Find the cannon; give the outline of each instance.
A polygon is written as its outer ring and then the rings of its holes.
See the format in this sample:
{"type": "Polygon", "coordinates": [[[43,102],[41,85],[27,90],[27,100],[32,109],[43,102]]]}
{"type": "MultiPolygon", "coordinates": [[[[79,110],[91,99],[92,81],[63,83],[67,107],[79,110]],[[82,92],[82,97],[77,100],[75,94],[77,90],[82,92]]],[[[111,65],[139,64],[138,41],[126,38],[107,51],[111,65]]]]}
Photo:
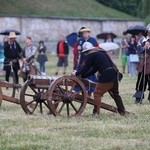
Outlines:
{"type": "MultiPolygon", "coordinates": [[[[58,77],[48,76],[30,75],[27,80],[24,84],[23,86],[18,85],[4,82],[0,82],[1,87],[5,87],[9,85],[9,87],[15,87],[20,88],[20,98],[18,99],[14,97],[10,97],[5,95],[4,96],[1,89],[0,92],[0,101],[4,100],[18,104],[20,104],[22,108],[26,114],[33,114],[38,113],[38,112],[42,114],[46,112],[47,114],[51,114],[55,116],[65,116],[70,117],[77,116],[81,115],[86,108],[87,103],[88,104],[93,105],[97,105],[97,102],[92,97],[87,94],[85,86],[93,87],[97,84],[86,79],[79,78],[71,75],[66,75],[58,77]]],[[[111,105],[101,102],[100,107],[104,109],[112,112],[117,113],[117,108],[111,105]]]]}
{"type": "MultiPolygon", "coordinates": [[[[95,105],[97,105],[96,101],[91,97],[87,94],[85,86],[95,87],[96,83],[92,82],[88,80],[79,78],[71,75],[67,75],[59,77],[33,76],[31,75],[27,81],[21,89],[20,94],[20,103],[25,113],[29,114],[33,114],[37,107],[38,109],[39,107],[40,113],[43,113],[44,107],[45,107],[50,111],[49,114],[53,114],[55,116],[66,116],[70,117],[74,116],[78,116],[82,114],[86,107],[86,104],[95,105]],[[30,107],[32,103],[33,107],[30,107]],[[32,94],[30,93],[32,90],[32,94]]],[[[111,105],[101,102],[101,108],[117,113],[117,108],[111,105]]]]}

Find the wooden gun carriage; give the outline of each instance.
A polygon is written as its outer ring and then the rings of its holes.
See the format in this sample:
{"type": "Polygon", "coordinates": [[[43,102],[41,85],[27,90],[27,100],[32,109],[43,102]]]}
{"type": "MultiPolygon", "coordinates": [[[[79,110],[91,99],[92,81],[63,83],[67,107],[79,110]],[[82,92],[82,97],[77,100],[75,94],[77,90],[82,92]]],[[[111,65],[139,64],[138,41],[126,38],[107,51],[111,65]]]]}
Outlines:
{"type": "MultiPolygon", "coordinates": [[[[67,75],[59,77],[31,75],[30,75],[28,79],[24,84],[23,86],[16,84],[9,83],[5,81],[0,81],[0,103],[3,100],[18,104],[20,104],[22,108],[26,114],[34,114],[38,112],[42,113],[47,112],[48,114],[52,114],[55,116],[66,116],[70,117],[74,116],[78,116],[82,114],[86,107],[86,104],[97,105],[96,101],[91,97],[87,94],[85,86],[95,87],[96,83],[91,82],[85,79],[81,79],[71,75],[67,75]],[[14,97],[4,95],[2,91],[2,87],[16,88],[20,88],[20,98],[18,99],[14,97]]],[[[101,108],[117,113],[117,108],[108,104],[101,102],[101,108]]]]}

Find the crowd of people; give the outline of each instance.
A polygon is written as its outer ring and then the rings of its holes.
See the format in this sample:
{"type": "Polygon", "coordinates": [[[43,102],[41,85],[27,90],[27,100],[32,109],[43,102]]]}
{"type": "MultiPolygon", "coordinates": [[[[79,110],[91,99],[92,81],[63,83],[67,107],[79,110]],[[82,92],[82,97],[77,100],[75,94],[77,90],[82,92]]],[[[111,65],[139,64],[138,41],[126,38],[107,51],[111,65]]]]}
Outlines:
{"type": "MultiPolygon", "coordinates": [[[[97,83],[95,88],[87,86],[86,89],[89,96],[91,96],[94,92],[94,98],[98,101],[99,105],[102,97],[104,93],[108,92],[114,100],[117,106],[118,111],[121,115],[125,115],[125,108],[122,100],[119,94],[118,82],[121,74],[111,58],[110,52],[107,52],[100,48],[100,44],[97,42],[96,38],[90,36],[91,30],[85,27],[81,27],[78,33],[77,40],[73,49],[73,57],[74,55],[73,64],[73,75],[79,76],[87,79],[93,82],[97,83]]],[[[16,40],[16,36],[15,32],[10,32],[8,37],[5,40],[3,45],[4,47],[4,70],[6,71],[5,80],[9,83],[9,78],[12,70],[15,76],[15,83],[19,83],[19,78],[18,76],[22,77],[24,82],[27,80],[28,75],[35,74],[46,75],[45,63],[49,60],[46,54],[47,49],[45,45],[43,40],[39,41],[39,46],[35,46],[32,41],[32,37],[26,37],[25,42],[25,46],[23,49],[16,40]],[[35,60],[39,63],[39,67],[36,67],[35,60]]],[[[136,91],[134,95],[135,99],[135,103],[141,103],[144,98],[144,93],[148,85],[148,91],[150,91],[150,27],[148,26],[147,32],[147,36],[144,36],[141,32],[137,35],[133,35],[128,39],[127,32],[123,32],[123,36],[120,47],[121,49],[122,71],[123,74],[127,72],[130,76],[137,76],[136,91]]],[[[65,75],[68,64],[69,46],[63,34],[60,38],[56,46],[56,54],[58,59],[56,68],[55,75],[60,75],[60,69],[63,68],[63,74],[65,75]]],[[[93,114],[99,114],[100,105],[93,108],[93,114]]],[[[114,40],[109,36],[104,42],[109,42],[114,40]]],[[[150,93],[147,99],[150,100],[150,93]]],[[[76,91],[81,89],[75,88],[76,91]]]]}
{"type": "Polygon", "coordinates": [[[128,67],[127,72],[129,75],[130,76],[137,76],[137,80],[135,89],[136,91],[133,97],[135,97],[135,103],[142,103],[142,101],[144,98],[144,92],[146,91],[146,87],[149,92],[148,97],[147,99],[150,101],[150,60],[150,23],[147,27],[146,35],[145,35],[141,32],[140,31],[138,35],[132,35],[129,40],[127,37],[127,33],[125,32],[123,32],[123,36],[121,45],[122,51],[121,59],[122,61],[122,72],[125,73],[126,66],[128,67]]]}

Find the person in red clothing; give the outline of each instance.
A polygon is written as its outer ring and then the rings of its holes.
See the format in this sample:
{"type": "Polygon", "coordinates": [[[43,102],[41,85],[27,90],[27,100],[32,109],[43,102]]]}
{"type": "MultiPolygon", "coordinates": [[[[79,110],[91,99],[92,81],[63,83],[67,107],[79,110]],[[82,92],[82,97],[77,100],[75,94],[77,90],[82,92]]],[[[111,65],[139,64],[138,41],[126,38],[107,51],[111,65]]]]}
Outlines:
{"type": "Polygon", "coordinates": [[[58,55],[57,69],[55,73],[55,75],[58,75],[59,73],[60,68],[63,67],[64,67],[63,75],[64,74],[66,74],[66,69],[68,65],[68,61],[69,47],[66,41],[65,42],[65,38],[62,34],[61,37],[60,41],[57,43],[57,57],[58,55]]]}

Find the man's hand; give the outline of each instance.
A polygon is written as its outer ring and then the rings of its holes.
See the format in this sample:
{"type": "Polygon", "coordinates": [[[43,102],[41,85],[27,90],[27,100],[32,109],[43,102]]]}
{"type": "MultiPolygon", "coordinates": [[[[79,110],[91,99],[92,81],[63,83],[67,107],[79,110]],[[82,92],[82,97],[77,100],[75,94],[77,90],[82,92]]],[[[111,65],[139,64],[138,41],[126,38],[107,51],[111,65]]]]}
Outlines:
{"type": "Polygon", "coordinates": [[[71,75],[76,76],[76,72],[78,71],[74,70],[73,71],[71,74],[71,75]]]}

